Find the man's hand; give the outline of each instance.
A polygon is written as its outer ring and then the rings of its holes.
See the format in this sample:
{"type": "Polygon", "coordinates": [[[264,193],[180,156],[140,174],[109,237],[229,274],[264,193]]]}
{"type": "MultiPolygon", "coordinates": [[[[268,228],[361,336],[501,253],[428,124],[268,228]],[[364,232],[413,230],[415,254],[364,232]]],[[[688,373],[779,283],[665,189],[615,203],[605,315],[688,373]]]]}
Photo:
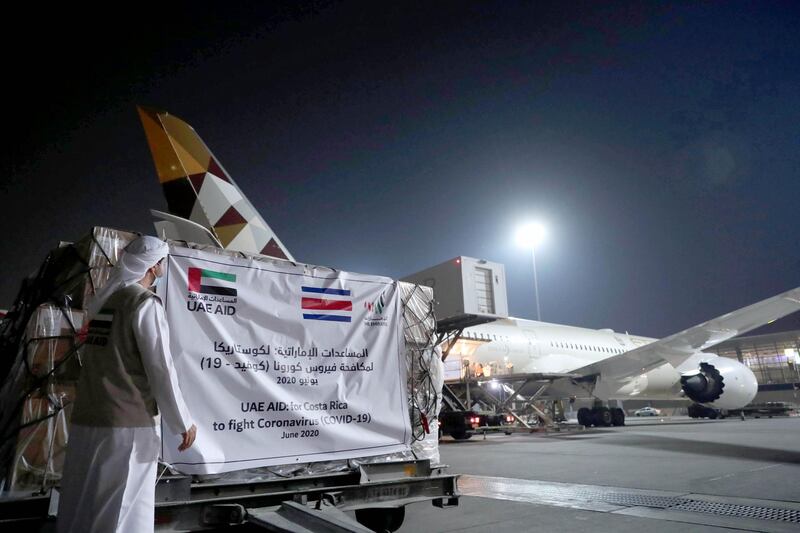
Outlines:
{"type": "Polygon", "coordinates": [[[183,440],[181,444],[179,445],[178,450],[181,452],[191,447],[196,437],[196,426],[193,424],[190,429],[186,432],[182,433],[183,440]]]}

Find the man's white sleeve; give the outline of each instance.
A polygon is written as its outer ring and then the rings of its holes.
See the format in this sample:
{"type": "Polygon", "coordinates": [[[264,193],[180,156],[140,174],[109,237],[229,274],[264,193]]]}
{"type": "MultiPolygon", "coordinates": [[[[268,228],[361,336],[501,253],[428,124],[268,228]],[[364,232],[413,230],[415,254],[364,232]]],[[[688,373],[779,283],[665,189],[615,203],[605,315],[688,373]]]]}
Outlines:
{"type": "Polygon", "coordinates": [[[169,331],[162,305],[154,298],[149,298],[136,310],[133,321],[133,330],[152,392],[162,417],[174,434],[185,433],[192,425],[192,420],[181,391],[169,346],[169,331]]]}

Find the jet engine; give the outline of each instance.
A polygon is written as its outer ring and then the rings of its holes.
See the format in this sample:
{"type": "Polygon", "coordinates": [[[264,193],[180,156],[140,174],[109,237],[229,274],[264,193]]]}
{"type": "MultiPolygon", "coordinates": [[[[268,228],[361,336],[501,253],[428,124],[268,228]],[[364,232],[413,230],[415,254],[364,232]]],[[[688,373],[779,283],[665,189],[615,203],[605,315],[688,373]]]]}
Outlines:
{"type": "Polygon", "coordinates": [[[752,401],[758,391],[758,383],[752,371],[746,366],[733,359],[713,356],[709,356],[699,363],[698,368],[682,372],[680,380],[681,387],[687,397],[698,403],[718,408],[729,409],[735,409],[743,407],[752,401]]]}

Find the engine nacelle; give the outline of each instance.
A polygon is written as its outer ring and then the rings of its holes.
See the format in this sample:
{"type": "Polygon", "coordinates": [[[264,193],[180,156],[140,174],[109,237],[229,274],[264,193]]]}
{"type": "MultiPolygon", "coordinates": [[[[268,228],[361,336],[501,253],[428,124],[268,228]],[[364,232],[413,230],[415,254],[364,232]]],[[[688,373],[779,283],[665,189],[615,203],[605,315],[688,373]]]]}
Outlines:
{"type": "Polygon", "coordinates": [[[758,390],[758,384],[755,376],[749,368],[735,360],[728,358],[712,356],[708,356],[701,361],[696,369],[682,372],[680,380],[681,387],[687,397],[698,403],[717,408],[730,409],[735,409],[743,407],[752,401],[758,390]]]}

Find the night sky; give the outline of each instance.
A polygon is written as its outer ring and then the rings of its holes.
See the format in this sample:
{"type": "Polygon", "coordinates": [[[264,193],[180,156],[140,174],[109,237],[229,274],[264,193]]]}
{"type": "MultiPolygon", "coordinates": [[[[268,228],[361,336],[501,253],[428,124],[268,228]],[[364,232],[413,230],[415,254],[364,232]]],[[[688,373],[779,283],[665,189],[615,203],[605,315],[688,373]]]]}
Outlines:
{"type": "Polygon", "coordinates": [[[7,19],[3,38],[6,136],[14,138],[5,154],[0,192],[6,226],[0,246],[0,307],[10,307],[20,282],[60,240],[78,240],[93,224],[153,233],[148,208],[167,209],[134,105],[162,108],[192,124],[298,261],[398,278],[463,254],[506,265],[511,314],[536,318],[530,253],[514,245],[514,229],[529,218],[545,221],[551,234],[536,254],[543,321],[662,336],[800,285],[800,4],[795,2],[609,3],[503,1],[438,3],[266,2],[267,6],[121,4],[113,11],[79,12],[71,8],[22,7],[7,19]]]}

